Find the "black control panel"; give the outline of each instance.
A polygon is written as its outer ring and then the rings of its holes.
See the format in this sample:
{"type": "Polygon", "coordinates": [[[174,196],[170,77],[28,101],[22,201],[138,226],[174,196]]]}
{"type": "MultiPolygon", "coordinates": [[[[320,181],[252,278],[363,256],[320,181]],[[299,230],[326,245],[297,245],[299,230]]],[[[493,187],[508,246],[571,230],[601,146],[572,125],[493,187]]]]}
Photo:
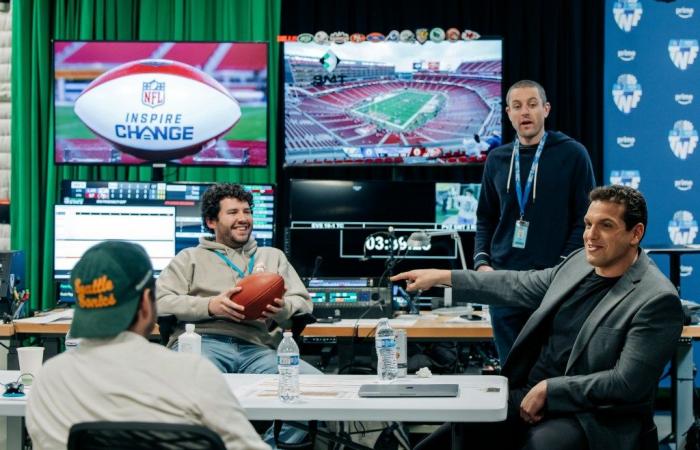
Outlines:
{"type": "Polygon", "coordinates": [[[314,307],[313,314],[318,319],[324,320],[330,318],[337,319],[346,319],[391,317],[393,312],[389,287],[376,287],[373,278],[311,278],[304,281],[311,296],[314,307]]]}

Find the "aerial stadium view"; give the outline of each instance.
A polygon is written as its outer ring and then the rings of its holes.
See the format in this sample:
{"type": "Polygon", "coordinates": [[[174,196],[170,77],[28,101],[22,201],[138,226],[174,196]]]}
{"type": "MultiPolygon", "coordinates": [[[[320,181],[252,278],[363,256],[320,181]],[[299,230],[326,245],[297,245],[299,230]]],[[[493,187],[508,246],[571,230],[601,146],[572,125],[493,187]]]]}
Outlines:
{"type": "Polygon", "coordinates": [[[502,72],[500,40],[480,40],[476,41],[410,43],[398,42],[369,42],[323,45],[312,43],[284,42],[284,85],[285,165],[359,164],[457,164],[483,161],[487,150],[501,138],[501,88],[502,72]]]}

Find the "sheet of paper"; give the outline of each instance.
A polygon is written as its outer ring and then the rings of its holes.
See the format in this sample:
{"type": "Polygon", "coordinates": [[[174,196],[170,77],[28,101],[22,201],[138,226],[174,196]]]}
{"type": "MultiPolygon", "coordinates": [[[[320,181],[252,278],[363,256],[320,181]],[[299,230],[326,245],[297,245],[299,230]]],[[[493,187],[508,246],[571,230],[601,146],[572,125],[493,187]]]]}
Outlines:
{"type": "Polygon", "coordinates": [[[42,324],[50,323],[63,320],[71,320],[73,317],[73,309],[68,309],[60,311],[53,312],[42,315],[29,318],[19,319],[15,322],[29,323],[42,324]]]}
{"type": "MultiPolygon", "coordinates": [[[[338,384],[330,380],[327,382],[300,382],[301,397],[312,398],[339,399],[343,399],[358,398],[357,393],[361,383],[348,383],[338,384]]],[[[243,397],[257,397],[261,398],[278,396],[278,380],[276,376],[262,378],[256,383],[239,388],[235,390],[235,395],[243,397]]]]}

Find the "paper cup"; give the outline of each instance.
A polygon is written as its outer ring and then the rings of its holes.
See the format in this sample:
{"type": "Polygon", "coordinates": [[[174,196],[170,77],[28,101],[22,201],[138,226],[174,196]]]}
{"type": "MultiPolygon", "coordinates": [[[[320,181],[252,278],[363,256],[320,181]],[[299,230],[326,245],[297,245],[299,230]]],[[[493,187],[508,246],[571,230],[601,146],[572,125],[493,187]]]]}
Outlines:
{"type": "Polygon", "coordinates": [[[22,375],[22,383],[28,386],[32,384],[33,380],[36,376],[41,368],[43,361],[43,357],[44,347],[21,347],[16,349],[18,354],[20,372],[22,375]]]}

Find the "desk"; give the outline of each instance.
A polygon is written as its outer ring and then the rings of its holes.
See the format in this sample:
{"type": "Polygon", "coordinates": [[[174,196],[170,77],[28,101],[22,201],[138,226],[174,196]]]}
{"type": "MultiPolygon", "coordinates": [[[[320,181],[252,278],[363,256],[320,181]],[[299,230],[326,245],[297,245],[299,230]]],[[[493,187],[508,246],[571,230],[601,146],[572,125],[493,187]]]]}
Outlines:
{"type": "MultiPolygon", "coordinates": [[[[685,432],[693,422],[693,390],[694,386],[693,367],[692,339],[700,339],[700,325],[685,326],[672,362],[673,415],[674,419],[673,430],[678,450],[685,447],[685,432]]],[[[492,339],[492,331],[489,321],[478,321],[448,322],[451,317],[441,316],[436,317],[428,315],[413,322],[397,320],[391,322],[398,328],[405,328],[409,339],[458,340],[486,341],[492,339]]],[[[311,338],[340,338],[341,344],[350,342],[354,334],[356,320],[343,320],[332,324],[312,324],[307,326],[302,335],[311,338]]],[[[45,324],[21,324],[15,321],[14,332],[17,339],[23,334],[28,334],[59,337],[65,336],[70,326],[69,321],[45,324]]],[[[368,320],[359,321],[357,338],[373,337],[375,325],[368,320]]]]}
{"type": "MultiPolygon", "coordinates": [[[[420,315],[414,320],[395,319],[391,321],[392,327],[405,329],[409,338],[438,339],[459,339],[490,340],[493,336],[492,329],[489,321],[451,321],[454,317],[429,315],[420,315]]],[[[354,336],[359,338],[372,337],[378,320],[372,319],[358,321],[353,319],[346,319],[330,324],[322,324],[316,323],[307,325],[301,336],[310,338],[319,337],[343,337],[350,338],[354,336]],[[357,335],[355,335],[355,326],[358,322],[357,335]]]]}
{"type": "Polygon", "coordinates": [[[14,327],[12,323],[7,323],[9,324],[0,324],[0,338],[12,337],[15,333],[14,327]]]}
{"type": "Polygon", "coordinates": [[[505,420],[507,412],[507,378],[499,376],[461,375],[444,375],[423,379],[412,377],[399,379],[394,383],[418,383],[422,384],[453,383],[460,385],[459,396],[454,398],[361,398],[356,395],[361,384],[377,383],[377,375],[300,375],[300,384],[303,398],[299,403],[285,404],[273,396],[259,396],[252,392],[252,385],[269,381],[276,383],[277,377],[245,374],[228,374],[224,377],[244,409],[249,420],[267,420],[274,419],[293,420],[368,421],[443,422],[449,421],[462,422],[493,422],[505,420]],[[303,395],[304,390],[319,384],[342,386],[353,392],[352,398],[341,398],[303,395]],[[499,392],[486,392],[487,387],[499,388],[499,392]]]}
{"type": "MultiPolygon", "coordinates": [[[[447,375],[421,379],[413,377],[402,379],[396,383],[455,383],[460,385],[459,396],[454,398],[402,398],[386,399],[357,397],[357,391],[361,384],[377,382],[377,376],[349,375],[300,375],[301,392],[313,385],[345,386],[344,390],[355,392],[350,397],[341,399],[330,396],[303,396],[300,402],[286,405],[275,396],[257,395],[256,384],[276,385],[276,376],[241,374],[225,374],[228,387],[233,391],[244,410],[249,420],[303,420],[350,421],[365,420],[419,422],[431,421],[442,422],[492,422],[505,420],[507,413],[507,395],[508,387],[506,378],[498,376],[447,375]],[[487,392],[486,387],[496,387],[498,392],[487,392]]],[[[26,399],[7,399],[0,397],[0,415],[8,416],[8,450],[20,449],[22,421],[26,408],[26,399]]],[[[14,381],[19,375],[19,371],[0,371],[0,382],[14,381]]]]}
{"type": "MultiPolygon", "coordinates": [[[[12,342],[8,356],[7,369],[18,369],[18,363],[16,355],[16,350],[17,342],[28,336],[36,336],[42,338],[42,344],[45,348],[44,357],[45,360],[56,355],[60,352],[62,340],[69,331],[71,323],[71,319],[62,319],[46,323],[40,323],[32,322],[31,319],[20,319],[15,321],[7,326],[13,327],[13,334],[16,338],[12,342]]],[[[157,323],[149,339],[153,341],[159,341],[160,337],[158,324],[157,323]]],[[[0,337],[3,336],[2,331],[0,327],[0,337]]]]}
{"type": "MultiPolygon", "coordinates": [[[[684,326],[671,366],[673,408],[672,412],[673,422],[672,426],[677,449],[684,449],[686,438],[684,434],[693,422],[693,391],[694,390],[692,339],[700,339],[700,325],[684,326]]],[[[492,330],[489,322],[476,322],[472,321],[454,322],[447,322],[450,318],[445,316],[435,317],[427,317],[417,319],[414,323],[406,323],[402,325],[400,320],[392,321],[392,326],[399,328],[406,328],[408,339],[415,339],[488,340],[492,338],[492,330]]],[[[347,346],[354,336],[361,338],[372,337],[374,333],[374,326],[365,321],[361,321],[357,328],[357,335],[355,335],[355,326],[356,320],[342,320],[332,324],[312,324],[307,326],[302,335],[311,338],[339,338],[339,357],[342,346],[347,346]]]]}

